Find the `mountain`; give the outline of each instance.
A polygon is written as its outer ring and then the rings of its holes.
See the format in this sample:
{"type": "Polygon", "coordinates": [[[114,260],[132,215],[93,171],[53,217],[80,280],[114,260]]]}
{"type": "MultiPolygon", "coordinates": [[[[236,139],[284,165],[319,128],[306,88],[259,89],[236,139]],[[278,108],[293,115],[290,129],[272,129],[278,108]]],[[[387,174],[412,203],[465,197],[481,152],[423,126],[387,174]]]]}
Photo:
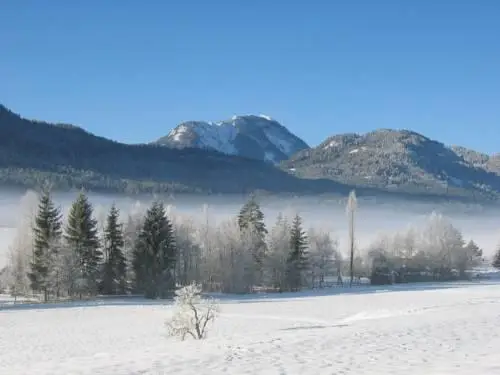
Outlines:
{"type": "MultiPolygon", "coordinates": [[[[157,144],[128,145],[97,136],[71,124],[53,124],[23,118],[0,104],[0,186],[14,186],[26,188],[36,188],[48,182],[56,190],[86,189],[91,191],[129,193],[178,193],[245,194],[257,191],[279,194],[283,193],[344,196],[355,187],[358,196],[434,200],[488,201],[497,200],[500,192],[499,157],[482,154],[456,146],[449,147],[411,131],[379,130],[364,135],[346,134],[331,137],[317,147],[302,150],[276,165],[265,161],[198,147],[167,147],[157,144]]],[[[278,126],[272,125],[273,130],[282,131],[278,126]]]]}
{"type": "Polygon", "coordinates": [[[451,149],[458,155],[464,159],[468,163],[472,165],[477,168],[481,168],[487,171],[495,173],[500,175],[500,154],[489,155],[482,153],[460,146],[451,146],[451,149]]]}
{"type": "Polygon", "coordinates": [[[458,146],[450,147],[412,131],[402,130],[380,129],[364,134],[343,134],[330,137],[316,147],[301,151],[282,163],[281,167],[302,178],[322,178],[359,186],[418,193],[426,192],[436,194],[442,193],[451,195],[496,198],[500,191],[500,158],[486,155],[458,146]]]}
{"type": "Polygon", "coordinates": [[[155,144],[176,148],[183,148],[188,147],[193,148],[212,149],[230,155],[235,155],[275,163],[285,160],[300,150],[310,148],[305,142],[293,134],[278,122],[267,116],[245,115],[247,116],[235,116],[230,120],[218,122],[189,121],[180,124],[171,131],[168,135],[157,140],[155,144]]]}
{"type": "Polygon", "coordinates": [[[321,185],[299,179],[265,162],[221,153],[216,151],[193,148],[173,149],[156,145],[126,145],[94,135],[76,126],[65,124],[51,124],[39,121],[28,120],[0,105],[0,185],[31,187],[39,186],[48,181],[57,189],[63,190],[84,188],[96,191],[125,192],[129,193],[160,192],[247,193],[256,190],[263,190],[271,192],[307,192],[336,191],[340,185],[327,182],[321,185]]]}

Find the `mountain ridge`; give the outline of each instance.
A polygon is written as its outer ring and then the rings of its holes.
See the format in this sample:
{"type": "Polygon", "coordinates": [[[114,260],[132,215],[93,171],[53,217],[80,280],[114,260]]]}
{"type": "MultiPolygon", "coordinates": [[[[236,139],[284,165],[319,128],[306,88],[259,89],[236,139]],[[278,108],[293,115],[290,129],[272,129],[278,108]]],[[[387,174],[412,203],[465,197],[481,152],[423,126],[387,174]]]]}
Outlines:
{"type": "MultiPolygon", "coordinates": [[[[0,184],[28,187],[39,186],[48,179],[55,188],[65,190],[84,187],[91,190],[134,193],[143,192],[152,193],[175,192],[221,194],[245,194],[255,191],[263,191],[275,194],[344,194],[354,187],[360,194],[371,195],[418,197],[441,197],[445,199],[497,200],[500,193],[500,159],[458,146],[449,147],[413,131],[406,130],[380,129],[362,135],[353,133],[330,136],[318,146],[299,150],[286,159],[270,163],[256,157],[235,155],[200,147],[167,147],[154,142],[147,144],[125,144],[95,135],[80,127],[67,124],[52,124],[35,120],[28,120],[0,105],[0,184]]],[[[260,117],[266,126],[270,120],[260,117]]]]}
{"type": "Polygon", "coordinates": [[[0,110],[0,185],[28,188],[39,187],[48,182],[57,190],[82,189],[134,194],[139,193],[192,193],[215,194],[246,194],[256,191],[275,193],[320,193],[329,192],[344,193],[348,187],[331,181],[317,183],[297,178],[282,170],[262,161],[234,155],[227,155],[214,150],[207,150],[196,148],[175,149],[152,144],[125,144],[95,135],[78,126],[61,126],[36,120],[28,120],[1,105],[0,110]]]}
{"type": "Polygon", "coordinates": [[[301,151],[282,163],[284,169],[293,170],[294,174],[304,178],[326,178],[336,181],[386,189],[402,188],[432,191],[443,190],[468,190],[476,194],[495,195],[500,191],[500,168],[496,169],[496,164],[491,163],[494,158],[463,147],[449,146],[413,131],[404,129],[378,129],[364,134],[350,133],[331,136],[316,147],[301,151]],[[476,164],[470,161],[477,160],[476,164]]]}

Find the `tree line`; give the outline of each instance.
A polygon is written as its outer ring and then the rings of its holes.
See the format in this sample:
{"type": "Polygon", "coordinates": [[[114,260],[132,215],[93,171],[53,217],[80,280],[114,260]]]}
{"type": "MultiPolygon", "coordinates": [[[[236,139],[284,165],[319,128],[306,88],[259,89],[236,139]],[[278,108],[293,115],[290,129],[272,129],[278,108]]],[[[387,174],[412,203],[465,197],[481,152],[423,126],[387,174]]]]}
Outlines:
{"type": "MultiPolygon", "coordinates": [[[[280,213],[270,227],[266,226],[264,214],[255,197],[250,197],[236,216],[218,223],[214,221],[207,206],[200,216],[184,216],[158,199],[146,208],[140,206],[124,215],[114,204],[110,207],[105,218],[97,220],[94,208],[85,193],[81,192],[72,204],[65,219],[60,208],[56,206],[49,191],[45,190],[36,196],[37,206],[28,220],[20,224],[18,237],[12,248],[9,269],[8,285],[12,293],[18,295],[36,294],[44,299],[82,298],[102,294],[108,295],[141,294],[148,298],[169,298],[177,286],[198,283],[206,290],[233,293],[249,293],[257,290],[296,291],[306,288],[322,287],[331,282],[343,283],[344,275],[373,278],[393,270],[410,275],[427,273],[431,278],[440,280],[455,271],[458,277],[466,277],[466,272],[482,261],[482,250],[472,241],[466,242],[461,233],[450,221],[441,215],[434,213],[421,225],[398,233],[382,236],[364,249],[357,249],[352,212],[348,215],[350,223],[350,254],[346,257],[342,255],[337,241],[330,232],[313,228],[305,229],[302,217],[298,214],[290,218],[280,213]]],[[[500,254],[495,263],[500,267],[500,254]]]]}

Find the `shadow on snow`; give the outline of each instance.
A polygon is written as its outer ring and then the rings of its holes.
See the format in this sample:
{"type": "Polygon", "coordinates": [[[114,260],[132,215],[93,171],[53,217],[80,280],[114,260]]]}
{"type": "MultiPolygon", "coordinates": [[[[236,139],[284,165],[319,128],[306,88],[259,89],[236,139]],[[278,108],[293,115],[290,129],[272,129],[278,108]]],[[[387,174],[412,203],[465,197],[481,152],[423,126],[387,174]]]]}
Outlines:
{"type": "MultiPolygon", "coordinates": [[[[500,285],[500,280],[494,281],[478,281],[438,283],[421,283],[372,286],[335,287],[297,292],[242,294],[207,293],[206,296],[217,298],[222,304],[229,303],[255,303],[283,301],[293,299],[321,297],[325,296],[370,294],[379,293],[409,292],[414,291],[437,290],[479,286],[500,285]]],[[[0,301],[0,311],[21,310],[67,308],[101,307],[108,306],[169,306],[174,302],[170,299],[156,300],[148,300],[141,296],[100,296],[92,300],[65,301],[49,303],[12,303],[12,301],[7,303],[0,301]]]]}

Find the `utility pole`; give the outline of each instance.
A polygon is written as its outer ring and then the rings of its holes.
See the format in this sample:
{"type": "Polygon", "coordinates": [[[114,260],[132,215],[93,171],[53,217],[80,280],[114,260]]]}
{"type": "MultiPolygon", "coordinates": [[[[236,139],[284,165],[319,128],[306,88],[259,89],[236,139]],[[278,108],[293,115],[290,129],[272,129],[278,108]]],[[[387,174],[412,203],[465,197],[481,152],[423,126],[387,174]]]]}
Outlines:
{"type": "Polygon", "coordinates": [[[354,263],[354,247],[355,243],[354,232],[354,220],[355,212],[357,208],[357,200],[356,195],[354,189],[349,195],[346,209],[348,218],[349,230],[349,239],[350,261],[350,286],[352,287],[354,275],[354,269],[353,271],[354,263]]]}

